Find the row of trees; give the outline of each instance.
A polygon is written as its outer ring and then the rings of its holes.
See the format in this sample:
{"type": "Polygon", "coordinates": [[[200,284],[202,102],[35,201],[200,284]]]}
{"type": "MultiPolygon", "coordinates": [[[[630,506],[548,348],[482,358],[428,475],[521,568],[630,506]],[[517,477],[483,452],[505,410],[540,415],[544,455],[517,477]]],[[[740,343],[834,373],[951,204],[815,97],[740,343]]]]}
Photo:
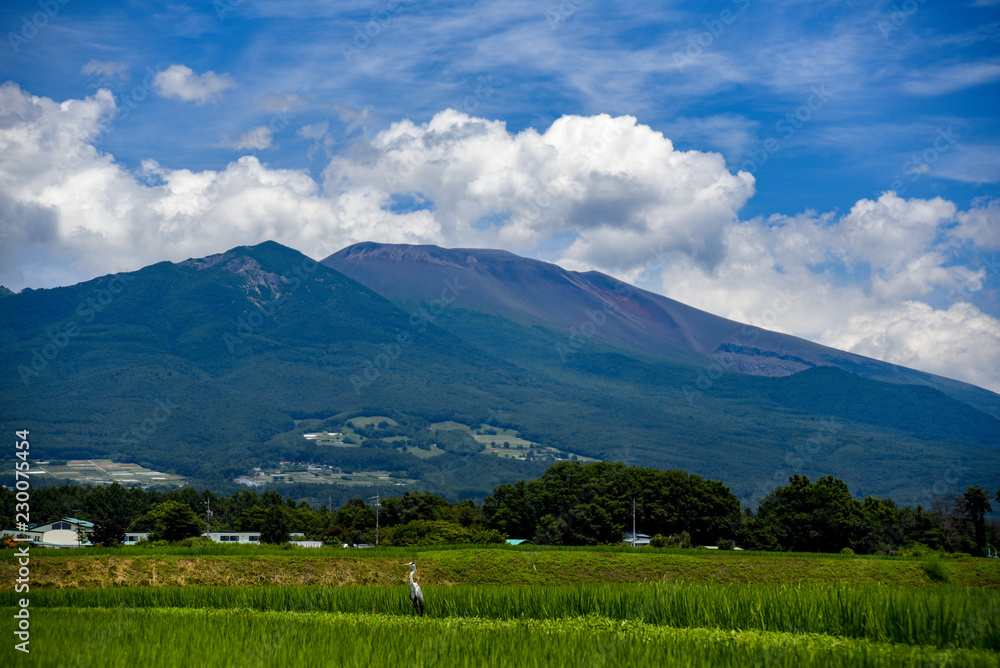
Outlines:
{"type": "MultiPolygon", "coordinates": [[[[848,548],[859,553],[889,553],[903,548],[921,546],[936,550],[984,555],[988,546],[995,550],[1000,544],[997,524],[987,524],[985,515],[992,510],[990,492],[978,487],[968,487],[962,496],[934,497],[932,508],[899,508],[892,499],[881,499],[869,496],[862,500],[852,497],[845,482],[828,475],[812,483],[809,477],[794,475],[787,485],[776,489],[762,500],[756,513],[746,509],[738,536],[741,545],[752,549],[769,550],[831,552],[848,548]]],[[[994,495],[1000,503],[1000,489],[994,495]]]]}
{"type": "MultiPolygon", "coordinates": [[[[502,542],[505,537],[533,539],[536,543],[559,545],[593,545],[619,542],[634,520],[637,530],[655,535],[654,546],[713,544],[763,550],[834,552],[847,548],[860,553],[887,553],[916,545],[938,550],[984,554],[988,546],[1000,547],[996,524],[985,521],[993,496],[979,487],[969,487],[962,496],[935,498],[931,508],[900,508],[890,499],[855,499],[844,482],[829,475],[816,481],[797,475],[763,499],[755,512],[744,508],[724,484],[678,470],[663,471],[614,463],[559,462],[535,480],[501,485],[479,505],[468,499],[454,504],[435,494],[417,491],[383,499],[377,505],[355,497],[336,509],[297,502],[274,491],[242,491],[227,497],[188,488],[163,492],[114,485],[101,487],[62,486],[32,490],[32,519],[43,522],[70,515],[95,522],[94,540],[106,545],[122,541],[127,530],[151,532],[153,539],[178,540],[201,534],[209,522],[214,531],[260,531],[263,542],[283,542],[294,531],[330,544],[379,542],[388,545],[502,542]]],[[[0,489],[0,521],[11,527],[15,508],[14,491],[0,489]]]]}
{"type": "Polygon", "coordinates": [[[544,544],[588,545],[620,541],[625,527],[631,529],[634,505],[637,529],[652,534],[674,535],[686,531],[696,543],[711,544],[720,538],[734,537],[739,528],[741,513],[740,501],[721,483],[679,470],[666,471],[601,462],[583,465],[577,462],[561,462],[552,466],[538,480],[501,485],[484,501],[483,512],[488,526],[512,537],[529,538],[544,544]]]}

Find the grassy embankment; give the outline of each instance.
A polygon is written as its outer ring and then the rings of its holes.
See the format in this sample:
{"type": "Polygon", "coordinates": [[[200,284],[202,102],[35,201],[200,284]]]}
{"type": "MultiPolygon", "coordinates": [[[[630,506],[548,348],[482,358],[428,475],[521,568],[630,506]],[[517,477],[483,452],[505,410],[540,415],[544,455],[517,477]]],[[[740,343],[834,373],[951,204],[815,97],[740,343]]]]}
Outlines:
{"type": "MultiPolygon", "coordinates": [[[[304,585],[314,586],[368,584],[391,585],[405,581],[407,569],[401,564],[412,559],[418,562],[420,581],[427,585],[557,585],[587,583],[683,582],[687,583],[804,584],[921,587],[947,585],[1000,588],[1000,561],[978,559],[921,561],[917,559],[852,557],[836,555],[779,555],[763,553],[727,553],[685,550],[669,551],[521,550],[487,548],[445,549],[423,548],[381,548],[377,550],[280,550],[268,548],[239,547],[216,550],[212,548],[121,549],[105,551],[32,551],[32,589],[128,587],[304,585]]],[[[12,588],[17,565],[7,553],[0,561],[0,591],[12,588]]]]}

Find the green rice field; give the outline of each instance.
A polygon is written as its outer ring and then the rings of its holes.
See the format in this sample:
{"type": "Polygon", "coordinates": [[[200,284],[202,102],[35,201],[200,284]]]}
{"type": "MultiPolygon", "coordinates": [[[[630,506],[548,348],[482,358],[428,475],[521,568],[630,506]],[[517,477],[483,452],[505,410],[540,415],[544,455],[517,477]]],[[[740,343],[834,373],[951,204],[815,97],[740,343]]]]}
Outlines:
{"type": "MultiPolygon", "coordinates": [[[[426,586],[427,616],[417,619],[410,608],[406,586],[141,588],[44,590],[31,593],[32,653],[18,658],[23,665],[166,666],[194,665],[217,666],[609,666],[613,665],[726,666],[1000,666],[1000,591],[986,589],[823,586],[724,585],[647,583],[547,586],[426,586]]],[[[15,605],[15,593],[3,591],[0,600],[6,608],[15,605]]]]}

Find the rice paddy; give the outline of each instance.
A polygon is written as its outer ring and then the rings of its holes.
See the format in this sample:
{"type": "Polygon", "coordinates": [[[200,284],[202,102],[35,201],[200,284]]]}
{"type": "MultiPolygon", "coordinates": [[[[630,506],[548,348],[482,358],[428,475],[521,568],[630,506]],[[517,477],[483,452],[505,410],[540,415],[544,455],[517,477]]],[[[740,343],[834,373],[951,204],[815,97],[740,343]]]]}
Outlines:
{"type": "MultiPolygon", "coordinates": [[[[98,589],[35,589],[31,591],[32,654],[18,657],[18,665],[147,666],[620,666],[1000,666],[1000,590],[986,587],[930,586],[860,586],[845,584],[680,583],[659,581],[541,585],[422,583],[427,606],[426,617],[416,617],[408,600],[404,569],[399,569],[399,584],[350,586],[111,587],[98,589]]],[[[0,605],[10,609],[22,595],[0,591],[0,605]]],[[[390,570],[398,564],[388,559],[382,564],[390,570]]]]}
{"type": "Polygon", "coordinates": [[[165,666],[261,667],[268,666],[443,666],[454,667],[615,666],[728,667],[760,666],[798,668],[802,666],[941,666],[996,667],[997,655],[991,652],[858,641],[823,635],[671,627],[593,617],[552,620],[490,620],[478,618],[418,618],[379,614],[276,612],[200,609],[80,609],[54,608],[37,612],[36,649],[17,663],[29,666],[100,666],[104,667],[165,666]]]}

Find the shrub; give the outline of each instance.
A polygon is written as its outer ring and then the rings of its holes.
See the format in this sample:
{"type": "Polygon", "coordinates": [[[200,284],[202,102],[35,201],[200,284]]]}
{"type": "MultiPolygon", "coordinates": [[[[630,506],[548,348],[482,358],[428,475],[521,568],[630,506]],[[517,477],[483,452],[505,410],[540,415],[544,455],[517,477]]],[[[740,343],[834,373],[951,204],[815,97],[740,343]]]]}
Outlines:
{"type": "Polygon", "coordinates": [[[928,578],[935,582],[945,584],[951,581],[945,569],[943,562],[940,559],[936,558],[928,561],[922,562],[921,566],[928,578]]]}
{"type": "Polygon", "coordinates": [[[733,550],[735,547],[735,541],[731,539],[724,539],[726,538],[718,540],[718,550],[733,550]]]}
{"type": "Polygon", "coordinates": [[[690,533],[684,531],[679,534],[665,537],[661,534],[654,535],[650,540],[650,546],[655,547],[670,547],[691,548],[692,546],[690,533]]]}
{"type": "Polygon", "coordinates": [[[151,548],[155,548],[164,547],[170,545],[170,542],[166,540],[154,540],[142,539],[136,543],[136,547],[151,548]]]}
{"type": "Polygon", "coordinates": [[[849,547],[844,547],[840,552],[841,555],[846,555],[851,556],[855,555],[855,552],[849,547]]]}

